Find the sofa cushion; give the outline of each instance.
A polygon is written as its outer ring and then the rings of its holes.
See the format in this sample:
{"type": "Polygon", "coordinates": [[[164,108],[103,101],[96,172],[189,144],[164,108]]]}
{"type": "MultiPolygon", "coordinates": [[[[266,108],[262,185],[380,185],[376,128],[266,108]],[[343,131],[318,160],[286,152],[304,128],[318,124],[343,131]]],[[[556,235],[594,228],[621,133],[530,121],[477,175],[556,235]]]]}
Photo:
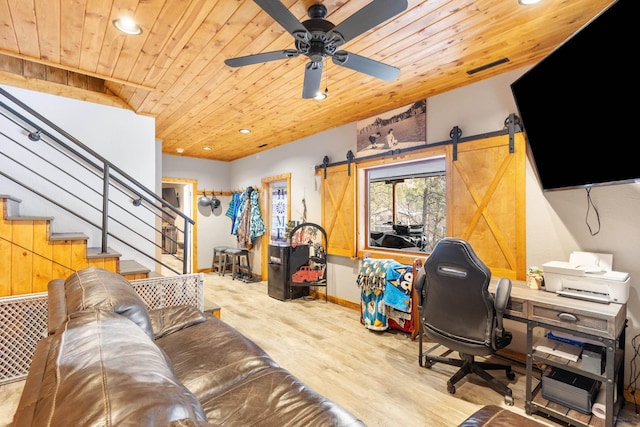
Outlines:
{"type": "Polygon", "coordinates": [[[153,332],[154,339],[157,339],[185,328],[206,321],[206,316],[200,310],[193,306],[187,305],[181,305],[149,310],[149,316],[153,332]]]}
{"type": "Polygon", "coordinates": [[[223,321],[213,316],[207,316],[207,321],[182,329],[177,333],[166,335],[156,340],[156,344],[163,349],[172,362],[177,378],[201,401],[209,396],[214,395],[249,376],[266,368],[278,365],[260,347],[223,321]]]}
{"type": "Polygon", "coordinates": [[[35,403],[32,425],[45,426],[116,425],[120,426],[165,425],[177,420],[190,419],[201,421],[205,420],[202,408],[197,400],[175,377],[172,367],[168,364],[164,354],[144,332],[127,318],[108,311],[90,309],[73,313],[56,334],[49,337],[51,344],[48,350],[46,366],[37,398],[32,398],[35,403]]]}
{"type": "Polygon", "coordinates": [[[266,426],[280,427],[363,426],[365,424],[338,404],[317,393],[281,367],[269,367],[237,383],[216,395],[201,401],[204,410],[209,422],[227,427],[266,426]]]}
{"type": "Polygon", "coordinates": [[[149,337],[153,339],[153,333],[146,305],[128,281],[121,275],[101,268],[91,267],[76,272],[65,280],[65,293],[67,313],[71,314],[75,312],[89,308],[97,308],[123,315],[138,325],[149,337]]]}

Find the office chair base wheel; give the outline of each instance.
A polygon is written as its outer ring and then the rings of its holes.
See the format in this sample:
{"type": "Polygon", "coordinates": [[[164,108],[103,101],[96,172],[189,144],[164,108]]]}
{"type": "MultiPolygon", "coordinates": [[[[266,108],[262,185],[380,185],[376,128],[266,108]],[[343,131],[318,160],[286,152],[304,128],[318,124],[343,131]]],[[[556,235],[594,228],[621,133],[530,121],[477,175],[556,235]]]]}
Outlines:
{"type": "Polygon", "coordinates": [[[513,406],[514,404],[514,400],[513,396],[509,395],[506,395],[504,398],[504,400],[505,404],[509,406],[513,406]]]}
{"type": "Polygon", "coordinates": [[[511,381],[515,379],[515,373],[509,368],[507,368],[506,371],[506,377],[511,381]]]}
{"type": "Polygon", "coordinates": [[[455,386],[449,381],[447,383],[447,391],[451,394],[455,394],[456,390],[455,386]]]}

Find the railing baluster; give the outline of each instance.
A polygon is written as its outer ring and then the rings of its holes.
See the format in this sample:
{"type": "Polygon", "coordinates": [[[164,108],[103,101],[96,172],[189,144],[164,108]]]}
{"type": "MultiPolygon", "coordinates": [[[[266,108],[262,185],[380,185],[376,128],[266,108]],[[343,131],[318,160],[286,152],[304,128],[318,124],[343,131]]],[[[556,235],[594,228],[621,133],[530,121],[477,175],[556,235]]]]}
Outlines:
{"type": "Polygon", "coordinates": [[[103,168],[104,172],[103,179],[103,201],[102,218],[101,249],[102,253],[107,253],[108,244],[107,240],[108,232],[108,211],[109,189],[109,185],[110,167],[108,163],[105,163],[103,168]]]}

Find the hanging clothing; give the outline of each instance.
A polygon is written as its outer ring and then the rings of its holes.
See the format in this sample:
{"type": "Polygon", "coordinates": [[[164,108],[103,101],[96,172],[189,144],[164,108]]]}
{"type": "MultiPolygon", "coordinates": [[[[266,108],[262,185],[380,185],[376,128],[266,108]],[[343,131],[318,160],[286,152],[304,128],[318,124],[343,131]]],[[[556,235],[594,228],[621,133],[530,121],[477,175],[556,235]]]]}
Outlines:
{"type": "Polygon", "coordinates": [[[233,193],[231,198],[230,203],[225,215],[231,219],[231,234],[235,234],[234,231],[234,226],[235,228],[237,223],[238,203],[239,193],[233,193]]]}
{"type": "Polygon", "coordinates": [[[232,219],[232,225],[231,234],[238,236],[238,230],[245,206],[245,192],[240,193],[234,193],[234,215],[232,219]]]}
{"type": "Polygon", "coordinates": [[[250,197],[243,197],[243,206],[241,215],[237,231],[237,238],[239,245],[239,247],[244,248],[251,249],[253,245],[250,236],[250,221],[251,217],[250,213],[251,209],[250,204],[250,197]]]}
{"type": "Polygon", "coordinates": [[[250,212],[251,216],[250,221],[250,238],[252,241],[266,233],[266,227],[262,217],[258,197],[259,199],[259,192],[253,191],[250,197],[250,206],[251,210],[250,212]]]}
{"type": "Polygon", "coordinates": [[[267,231],[262,217],[258,200],[260,194],[256,191],[252,191],[248,194],[244,193],[243,202],[243,206],[237,232],[238,240],[240,247],[251,249],[253,240],[262,235],[267,231]]]}

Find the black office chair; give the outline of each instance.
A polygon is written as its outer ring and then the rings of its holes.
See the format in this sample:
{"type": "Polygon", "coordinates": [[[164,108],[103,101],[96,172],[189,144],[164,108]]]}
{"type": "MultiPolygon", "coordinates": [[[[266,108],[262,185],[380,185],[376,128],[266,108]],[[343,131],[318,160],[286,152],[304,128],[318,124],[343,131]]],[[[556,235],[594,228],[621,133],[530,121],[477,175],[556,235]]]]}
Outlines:
{"type": "Polygon", "coordinates": [[[418,274],[416,289],[419,293],[421,309],[421,329],[419,344],[420,353],[419,358],[420,365],[430,369],[434,363],[438,362],[461,367],[447,382],[448,393],[455,393],[455,384],[471,372],[485,379],[494,390],[503,395],[506,404],[513,405],[512,390],[489,374],[486,370],[504,369],[509,380],[513,380],[515,376],[510,365],[491,363],[475,360],[475,356],[488,356],[505,347],[511,342],[512,334],[503,329],[503,315],[511,290],[511,280],[503,278],[499,280],[494,299],[488,288],[491,277],[491,271],[477,256],[468,242],[457,238],[444,238],[437,243],[424,265],[424,272],[418,274]],[[423,339],[437,344],[423,354],[423,339]],[[432,354],[441,346],[448,348],[443,354],[441,349],[438,355],[432,354]],[[454,351],[459,353],[460,358],[446,357],[454,351]]]}

